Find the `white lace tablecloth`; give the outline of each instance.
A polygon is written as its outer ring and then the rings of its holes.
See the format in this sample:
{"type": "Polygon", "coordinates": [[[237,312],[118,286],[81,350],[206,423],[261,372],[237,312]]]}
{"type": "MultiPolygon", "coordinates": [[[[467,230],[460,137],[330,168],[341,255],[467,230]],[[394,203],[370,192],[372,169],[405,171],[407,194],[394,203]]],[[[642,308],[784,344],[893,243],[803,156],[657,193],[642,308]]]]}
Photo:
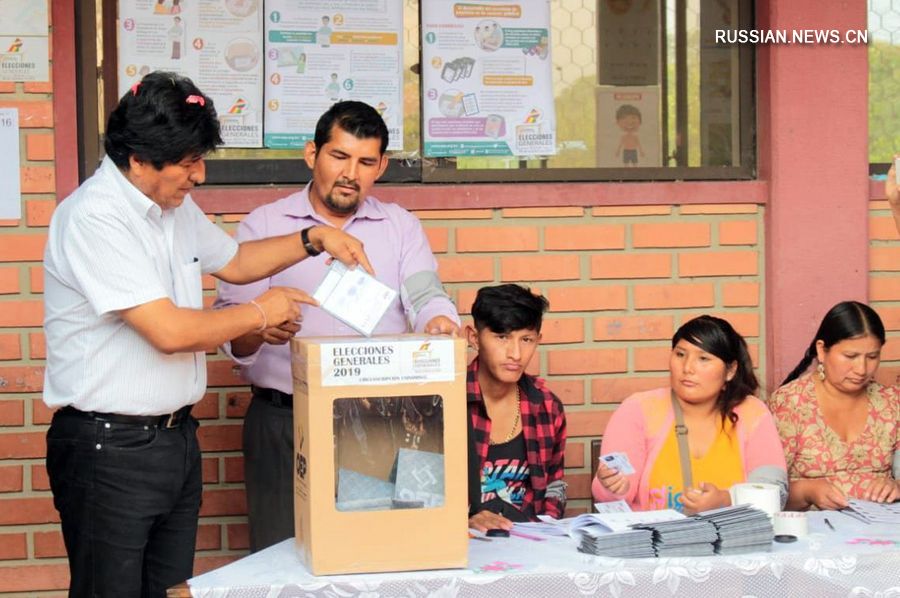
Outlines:
{"type": "Polygon", "coordinates": [[[775,544],[772,552],[727,556],[644,559],[622,559],[590,556],[578,552],[572,539],[532,540],[516,537],[488,542],[470,541],[468,569],[400,573],[366,574],[314,577],[307,572],[295,552],[293,540],[288,540],[211,572],[188,580],[193,597],[226,598],[291,598],[310,597],[343,598],[434,597],[563,596],[661,597],[682,596],[720,598],[732,596],[824,597],[867,596],[883,598],[900,598],[900,526],[867,525],[839,512],[809,513],[810,536],[792,544],[775,544]],[[837,531],[830,531],[822,520],[826,515],[837,531]]]}

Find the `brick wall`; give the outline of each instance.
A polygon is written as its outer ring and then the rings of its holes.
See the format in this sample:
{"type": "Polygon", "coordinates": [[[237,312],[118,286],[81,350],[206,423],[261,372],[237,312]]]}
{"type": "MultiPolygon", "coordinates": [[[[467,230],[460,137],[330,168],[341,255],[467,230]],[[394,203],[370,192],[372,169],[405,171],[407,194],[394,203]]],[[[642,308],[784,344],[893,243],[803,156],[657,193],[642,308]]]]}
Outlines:
{"type": "MultiPolygon", "coordinates": [[[[879,370],[878,378],[883,383],[900,384],[900,244],[900,240],[887,202],[883,200],[870,201],[869,235],[870,243],[869,266],[869,286],[868,293],[870,305],[880,314],[886,328],[888,340],[882,352],[882,365],[879,370]]],[[[883,196],[883,192],[879,189],[879,195],[883,196]]]]}

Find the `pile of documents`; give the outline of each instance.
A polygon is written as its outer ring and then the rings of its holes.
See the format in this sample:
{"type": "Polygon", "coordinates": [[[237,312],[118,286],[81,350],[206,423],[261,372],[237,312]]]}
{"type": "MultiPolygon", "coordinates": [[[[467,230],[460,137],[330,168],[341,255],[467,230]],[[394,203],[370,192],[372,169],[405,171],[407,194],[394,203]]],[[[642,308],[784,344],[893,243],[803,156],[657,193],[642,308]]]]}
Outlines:
{"type": "Polygon", "coordinates": [[[579,551],[596,555],[621,558],[643,558],[656,556],[653,545],[653,531],[645,529],[636,529],[614,532],[610,532],[597,526],[583,528],[579,534],[580,540],[578,546],[579,551]]]}
{"type": "Polygon", "coordinates": [[[879,503],[860,499],[850,498],[848,501],[849,506],[842,510],[843,513],[869,524],[875,523],[886,524],[900,524],[900,502],[890,503],[879,503]]]}
{"type": "Polygon", "coordinates": [[[748,505],[736,505],[702,512],[696,515],[694,519],[712,524],[715,528],[719,539],[715,543],[715,553],[724,555],[763,551],[771,551],[774,534],[773,525],[767,514],[761,510],[748,505]]]}
{"type": "Polygon", "coordinates": [[[696,517],[691,517],[683,519],[656,523],[637,524],[634,528],[651,531],[653,539],[653,546],[656,556],[662,557],[703,556],[712,555],[714,551],[714,544],[719,538],[714,524],[696,517]]]}

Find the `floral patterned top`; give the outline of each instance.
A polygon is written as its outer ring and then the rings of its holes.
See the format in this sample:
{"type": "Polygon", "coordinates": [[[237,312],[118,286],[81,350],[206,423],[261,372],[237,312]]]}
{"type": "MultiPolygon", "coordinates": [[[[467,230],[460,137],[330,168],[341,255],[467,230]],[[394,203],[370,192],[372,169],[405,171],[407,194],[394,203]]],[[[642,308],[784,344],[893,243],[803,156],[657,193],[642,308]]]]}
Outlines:
{"type": "Polygon", "coordinates": [[[855,440],[847,444],[824,421],[815,392],[815,384],[811,374],[807,374],[779,388],[768,400],[784,447],[789,479],[827,478],[850,497],[860,497],[870,481],[875,479],[892,478],[893,453],[900,448],[900,388],[872,382],[868,388],[869,413],[865,428],[855,440]]]}

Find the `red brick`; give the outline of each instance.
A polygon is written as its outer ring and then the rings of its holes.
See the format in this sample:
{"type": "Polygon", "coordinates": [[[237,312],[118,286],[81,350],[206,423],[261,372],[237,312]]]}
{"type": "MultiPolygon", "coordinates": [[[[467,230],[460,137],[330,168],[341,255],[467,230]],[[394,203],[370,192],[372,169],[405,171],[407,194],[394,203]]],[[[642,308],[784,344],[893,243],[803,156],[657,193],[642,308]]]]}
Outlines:
{"type": "Polygon", "coordinates": [[[491,219],[493,216],[493,209],[463,209],[461,210],[425,210],[412,212],[421,220],[460,220],[483,219],[491,219]]]}
{"type": "Polygon", "coordinates": [[[41,458],[45,456],[46,446],[46,435],[42,432],[32,432],[24,433],[20,431],[14,433],[0,432],[0,459],[12,459],[41,458]]]}
{"type": "Polygon", "coordinates": [[[447,228],[430,227],[424,229],[426,235],[428,239],[430,247],[433,253],[445,253],[448,251],[449,241],[449,232],[447,228]]]}
{"type": "Polygon", "coordinates": [[[26,212],[26,222],[29,227],[43,227],[48,226],[54,210],[56,206],[55,200],[30,200],[25,202],[26,212]]]}
{"type": "Polygon", "coordinates": [[[46,161],[53,160],[55,155],[55,139],[53,133],[31,133],[26,136],[26,156],[28,160],[35,161],[46,161]]]}
{"type": "Polygon", "coordinates": [[[194,576],[216,569],[223,567],[241,558],[246,555],[240,554],[225,556],[195,556],[193,572],[194,576]]]}
{"type": "Polygon", "coordinates": [[[18,108],[18,120],[20,128],[44,128],[49,129],[53,128],[53,110],[52,101],[48,100],[36,101],[13,101],[4,99],[0,99],[0,108],[18,108]]]}
{"type": "Polygon", "coordinates": [[[493,227],[472,227],[456,228],[456,252],[496,252],[519,251],[536,251],[539,247],[538,229],[530,226],[511,226],[493,227]]]}
{"type": "Polygon", "coordinates": [[[233,457],[224,457],[224,483],[240,483],[244,481],[244,458],[241,456],[237,456],[233,457]]]}
{"type": "Polygon", "coordinates": [[[546,344],[569,343],[579,343],[584,341],[584,318],[548,318],[543,320],[541,332],[542,336],[542,343],[546,344]]]}
{"type": "Polygon", "coordinates": [[[0,467],[0,492],[21,492],[23,489],[23,472],[24,470],[22,465],[5,465],[0,467]]]}
{"type": "Polygon", "coordinates": [[[550,305],[550,312],[591,311],[614,310],[626,309],[627,305],[627,289],[620,284],[612,285],[593,284],[586,287],[558,287],[549,289],[547,295],[550,305]]]}
{"type": "Polygon", "coordinates": [[[724,282],[722,285],[722,298],[723,306],[728,307],[755,307],[759,306],[760,292],[759,282],[724,282]]]}
{"type": "Polygon", "coordinates": [[[574,442],[567,442],[565,453],[565,464],[566,468],[579,468],[584,467],[585,457],[585,443],[576,441],[574,442]]]}
{"type": "Polygon", "coordinates": [[[579,255],[530,255],[526,256],[509,256],[500,258],[501,272],[501,280],[505,282],[525,281],[560,280],[576,280],[580,278],[580,266],[579,255]]]}
{"type": "Polygon", "coordinates": [[[64,543],[63,537],[60,531],[44,532],[35,531],[33,535],[34,549],[34,556],[37,558],[48,558],[65,557],[67,553],[64,543]]]}
{"type": "Polygon", "coordinates": [[[672,270],[671,268],[672,260],[671,254],[651,253],[613,253],[608,254],[592,255],[590,259],[591,269],[591,278],[598,279],[670,278],[672,270]]]}
{"type": "Polygon", "coordinates": [[[546,381],[549,389],[566,405],[580,405],[584,403],[584,381],[579,379],[571,380],[552,378],[546,381]]]}
{"type": "Polygon", "coordinates": [[[201,286],[204,291],[210,291],[216,289],[217,280],[211,275],[206,274],[201,277],[201,286]]]}
{"type": "Polygon", "coordinates": [[[22,193],[53,193],[55,190],[55,168],[52,166],[20,166],[20,184],[22,193]]]}
{"type": "Polygon", "coordinates": [[[213,524],[198,525],[197,536],[195,546],[196,550],[221,550],[221,525],[213,524]]]}
{"type": "Polygon", "coordinates": [[[671,208],[667,206],[657,205],[650,205],[648,206],[612,206],[594,207],[591,212],[593,216],[636,216],[659,215],[671,215],[671,208]]]}
{"type": "Polygon", "coordinates": [[[61,564],[35,565],[22,565],[14,567],[0,567],[0,592],[23,592],[32,593],[36,591],[55,590],[63,590],[69,587],[69,570],[66,562],[61,564]]]}
{"type": "Polygon", "coordinates": [[[44,334],[41,332],[34,332],[28,334],[30,351],[29,354],[31,359],[46,359],[46,347],[44,334]]]}
{"type": "Polygon", "coordinates": [[[43,367],[25,366],[17,366],[13,367],[0,367],[0,393],[16,393],[39,392],[43,389],[43,377],[44,371],[43,367]]]}
{"type": "Polygon", "coordinates": [[[460,282],[486,282],[494,280],[494,257],[468,257],[437,257],[438,271],[441,281],[445,283],[460,282]]]}
{"type": "Polygon", "coordinates": [[[29,498],[6,498],[0,499],[0,525],[21,525],[51,523],[59,523],[59,518],[51,497],[31,497],[29,498]]]}
{"type": "Polygon", "coordinates": [[[714,302],[714,286],[710,283],[688,283],[681,284],[637,285],[633,287],[634,299],[634,305],[636,309],[663,309],[712,306],[714,302]]]}
{"type": "Polygon", "coordinates": [[[198,419],[217,419],[219,415],[218,397],[218,393],[206,393],[193,407],[191,411],[192,415],[198,419]]]}
{"type": "Polygon", "coordinates": [[[251,399],[251,392],[231,392],[226,395],[226,418],[230,419],[239,418],[243,418],[250,403],[251,399]]]}
{"type": "Polygon", "coordinates": [[[8,301],[0,302],[0,327],[15,327],[42,326],[43,322],[43,302],[38,300],[36,301],[8,301]]]}
{"type": "Polygon", "coordinates": [[[14,93],[16,90],[16,82],[9,82],[3,81],[5,82],[0,82],[0,93],[14,93]]]}
{"type": "Polygon", "coordinates": [[[633,367],[634,371],[639,372],[668,371],[671,349],[668,345],[660,347],[634,347],[633,367]]]}
{"type": "Polygon", "coordinates": [[[612,410],[602,410],[598,408],[587,410],[575,411],[571,410],[566,413],[567,433],[568,437],[597,436],[602,435],[606,425],[613,412],[612,410]]]}
{"type": "Polygon", "coordinates": [[[900,277],[894,276],[878,276],[876,277],[870,276],[868,281],[869,293],[869,301],[895,301],[900,300],[900,277]]]}
{"type": "Polygon", "coordinates": [[[17,333],[10,333],[8,334],[0,334],[0,360],[16,360],[21,359],[22,354],[21,349],[21,336],[17,333]]]}
{"type": "Polygon", "coordinates": [[[45,466],[42,464],[35,464],[31,466],[31,489],[34,491],[43,491],[50,490],[49,478],[45,466]]]}
{"type": "Polygon", "coordinates": [[[710,224],[702,222],[676,222],[642,223],[638,222],[632,225],[632,246],[636,248],[665,247],[705,247],[710,245],[710,224]]]}
{"type": "Polygon", "coordinates": [[[660,316],[640,315],[638,316],[617,316],[597,317],[593,318],[593,340],[598,341],[633,340],[651,340],[671,338],[674,331],[673,318],[669,316],[660,316]]]}
{"type": "Polygon", "coordinates": [[[894,241],[900,239],[893,217],[869,217],[869,240],[883,240],[894,241]]]}
{"type": "Polygon", "coordinates": [[[244,550],[249,549],[249,526],[245,523],[236,523],[232,524],[227,524],[226,528],[227,540],[227,546],[229,550],[244,550]]]}
{"type": "Polygon", "coordinates": [[[242,488],[240,489],[225,489],[211,490],[205,489],[203,493],[202,504],[200,512],[200,517],[235,515],[245,515],[247,510],[245,492],[242,488]]]}
{"type": "Polygon", "coordinates": [[[0,426],[20,426],[24,425],[24,401],[17,399],[4,399],[0,400],[0,426]]]}
{"type": "Polygon", "coordinates": [[[900,246],[882,246],[878,247],[869,247],[869,271],[900,271],[900,246]]]}
{"type": "Polygon", "coordinates": [[[0,262],[42,261],[44,248],[47,239],[46,234],[7,234],[0,237],[0,262]]]}
{"type": "Polygon", "coordinates": [[[756,275],[758,271],[759,254],[755,251],[734,251],[732,252],[717,252],[681,253],[678,257],[678,265],[679,276],[686,277],[756,275]]]}
{"type": "Polygon", "coordinates": [[[202,482],[205,484],[214,484],[219,482],[219,459],[216,457],[204,457],[201,462],[202,473],[202,482]]]}
{"type": "Polygon", "coordinates": [[[480,287],[474,287],[470,288],[457,289],[457,298],[456,302],[457,308],[459,314],[467,314],[471,313],[471,309],[478,291],[480,287]]]}
{"type": "Polygon", "coordinates": [[[590,250],[621,249],[625,248],[625,225],[570,225],[568,226],[549,226],[545,228],[544,237],[544,250],[590,250]]]}
{"type": "Polygon", "coordinates": [[[887,330],[900,330],[900,307],[892,307],[879,305],[876,309],[883,322],[884,325],[887,330]]]}
{"type": "Polygon", "coordinates": [[[32,400],[32,424],[39,425],[50,423],[55,409],[52,409],[45,404],[42,399],[38,398],[32,400]]]}
{"type": "Polygon", "coordinates": [[[552,218],[575,217],[582,217],[584,214],[584,209],[580,207],[536,207],[532,208],[505,208],[500,211],[503,218],[552,218]]]}
{"type": "Polygon", "coordinates": [[[700,315],[706,314],[721,318],[729,322],[738,333],[745,337],[758,337],[760,334],[760,320],[758,312],[752,312],[716,311],[711,310],[700,312],[687,312],[682,315],[682,324],[700,315]]]}
{"type": "Polygon", "coordinates": [[[31,293],[43,293],[44,289],[43,275],[44,275],[42,266],[33,266],[29,268],[30,286],[31,293]]]}
{"type": "Polygon", "coordinates": [[[758,239],[757,228],[757,222],[752,220],[750,221],[727,221],[719,223],[719,245],[755,245],[758,239]]]}
{"type": "MultiPolygon", "coordinates": [[[[584,499],[591,499],[591,485],[593,476],[592,473],[569,473],[564,477],[568,485],[567,492],[567,497],[573,500],[584,499]]],[[[568,508],[566,514],[568,516],[568,508]]]]}
{"type": "Polygon", "coordinates": [[[15,294],[20,292],[19,277],[19,269],[16,267],[4,267],[0,269],[0,294],[15,294]]]}
{"type": "Polygon", "coordinates": [[[548,375],[570,375],[621,372],[627,371],[627,349],[575,349],[573,350],[558,350],[548,351],[548,375]]]}
{"type": "Polygon", "coordinates": [[[233,386],[243,386],[247,383],[241,379],[239,375],[237,366],[230,360],[223,359],[221,360],[208,360],[207,365],[207,369],[208,387],[233,386]]]}
{"type": "Polygon", "coordinates": [[[222,223],[238,223],[242,221],[246,214],[222,214],[222,223]]]}
{"type": "Polygon", "coordinates": [[[754,214],[758,212],[756,204],[692,204],[681,206],[679,210],[681,215],[696,215],[705,214],[709,215],[726,214],[754,214]]]}
{"type": "Polygon", "coordinates": [[[24,82],[24,92],[34,94],[41,93],[52,93],[53,89],[52,82],[52,70],[51,73],[51,81],[38,81],[24,82]]]}
{"type": "Polygon", "coordinates": [[[27,545],[25,533],[4,533],[0,535],[0,560],[21,560],[27,558],[27,545]]]}
{"type": "Polygon", "coordinates": [[[241,445],[242,425],[238,424],[220,425],[204,425],[199,428],[198,433],[198,437],[201,448],[204,452],[214,452],[234,450],[241,450],[241,445]]]}

